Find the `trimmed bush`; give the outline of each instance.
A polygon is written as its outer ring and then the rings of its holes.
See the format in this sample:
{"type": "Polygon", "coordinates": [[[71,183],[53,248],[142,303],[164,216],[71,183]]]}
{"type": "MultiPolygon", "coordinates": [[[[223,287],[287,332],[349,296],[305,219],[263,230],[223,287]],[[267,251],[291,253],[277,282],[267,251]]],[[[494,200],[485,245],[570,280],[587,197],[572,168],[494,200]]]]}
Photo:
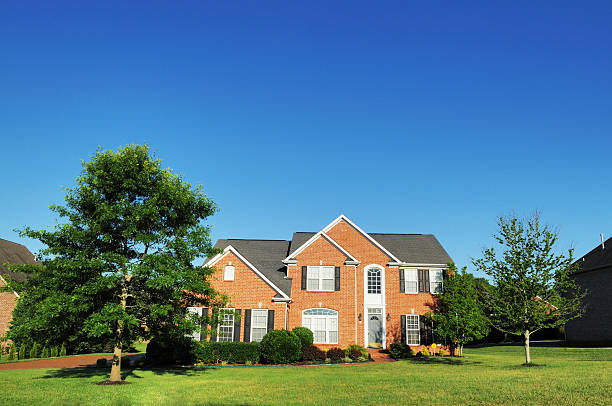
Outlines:
{"type": "Polygon", "coordinates": [[[200,362],[207,364],[219,363],[224,361],[231,364],[242,363],[248,363],[253,364],[258,362],[260,357],[260,343],[256,342],[198,342],[196,346],[197,348],[195,353],[196,359],[200,362]]]}
{"type": "Polygon", "coordinates": [[[345,349],[346,356],[350,357],[351,359],[356,360],[360,357],[363,357],[367,359],[369,357],[369,353],[368,352],[365,348],[355,344],[351,345],[345,349]],[[356,354],[359,353],[359,355],[356,354]]]}
{"type": "Polygon", "coordinates": [[[326,356],[333,362],[338,362],[340,361],[346,356],[345,351],[340,348],[336,347],[335,347],[328,350],[326,356]]]}
{"type": "Polygon", "coordinates": [[[30,350],[29,355],[30,358],[38,358],[39,354],[39,348],[37,343],[35,341],[34,343],[30,350]]]}
{"type": "Polygon", "coordinates": [[[50,353],[50,357],[57,357],[58,355],[58,348],[56,346],[52,346],[54,347],[51,347],[50,353]]]}
{"type": "Polygon", "coordinates": [[[439,356],[445,356],[447,355],[445,350],[442,347],[439,352],[439,356]]]}
{"type": "Polygon", "coordinates": [[[389,352],[393,359],[403,359],[416,356],[414,350],[409,346],[403,343],[392,343],[389,348],[389,352]]]}
{"type": "Polygon", "coordinates": [[[11,343],[8,355],[8,360],[15,360],[16,358],[16,351],[15,344],[13,343],[11,343]]]}
{"type": "Polygon", "coordinates": [[[192,364],[194,363],[197,358],[198,347],[197,342],[188,337],[183,337],[175,338],[167,336],[160,336],[152,339],[147,345],[145,357],[147,364],[154,365],[192,364]]]}
{"type": "Polygon", "coordinates": [[[49,358],[49,350],[46,346],[44,347],[43,348],[43,349],[41,353],[41,358],[49,358]]]}
{"type": "Polygon", "coordinates": [[[266,362],[274,364],[283,364],[297,361],[301,355],[301,340],[293,333],[286,330],[272,330],[263,337],[261,344],[261,354],[266,362]]]}
{"type": "Polygon", "coordinates": [[[430,356],[430,352],[428,348],[427,347],[425,348],[421,351],[421,355],[426,357],[430,356]]]}
{"type": "Polygon", "coordinates": [[[96,363],[96,367],[99,368],[106,368],[107,366],[107,359],[105,358],[99,358],[101,359],[97,359],[96,363]]]}
{"type": "Polygon", "coordinates": [[[310,345],[302,348],[302,359],[305,361],[324,361],[326,357],[326,353],[314,345],[310,345]]]}
{"type": "Polygon", "coordinates": [[[297,327],[292,330],[292,332],[300,339],[302,348],[312,345],[314,341],[314,337],[313,332],[309,329],[305,327],[297,327]]]}
{"type": "Polygon", "coordinates": [[[66,357],[67,353],[65,343],[63,343],[60,350],[60,356],[64,357],[65,355],[66,357]]]}

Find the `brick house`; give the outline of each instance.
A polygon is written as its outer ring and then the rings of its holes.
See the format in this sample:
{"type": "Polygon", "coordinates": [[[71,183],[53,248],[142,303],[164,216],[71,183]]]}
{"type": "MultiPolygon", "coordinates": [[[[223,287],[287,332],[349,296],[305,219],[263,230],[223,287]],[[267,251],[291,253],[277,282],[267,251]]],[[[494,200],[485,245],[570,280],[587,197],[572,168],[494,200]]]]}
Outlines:
{"type": "Polygon", "coordinates": [[[578,344],[607,345],[612,345],[612,307],[610,307],[610,293],[612,289],[612,237],[604,242],[602,236],[602,243],[576,261],[579,266],[579,270],[573,274],[574,281],[582,288],[587,290],[587,295],[584,300],[586,307],[585,313],[581,318],[573,319],[566,323],[566,339],[570,342],[578,344]]]}
{"type": "MultiPolygon", "coordinates": [[[[6,240],[0,238],[0,286],[6,286],[6,276],[20,282],[24,281],[27,276],[23,273],[10,272],[3,264],[35,264],[35,256],[23,245],[6,240]]],[[[8,330],[9,324],[12,318],[12,312],[16,305],[19,295],[15,292],[0,292],[0,336],[5,334],[8,330]]]]}
{"type": "MultiPolygon", "coordinates": [[[[342,214],[319,232],[295,232],[291,240],[259,240],[221,239],[214,246],[223,249],[223,253],[211,258],[204,264],[216,269],[211,282],[213,287],[231,298],[228,308],[240,313],[241,318],[234,318],[234,313],[227,313],[213,340],[238,341],[259,341],[268,330],[305,326],[313,331],[316,344],[324,348],[357,344],[367,347],[387,348],[390,343],[401,341],[418,348],[432,343],[431,327],[422,316],[429,311],[435,299],[434,293],[442,291],[444,269],[451,259],[434,235],[366,233],[342,214]]],[[[207,314],[208,309],[191,308],[189,311],[207,314]]],[[[197,335],[196,339],[206,339],[197,335]]]]}

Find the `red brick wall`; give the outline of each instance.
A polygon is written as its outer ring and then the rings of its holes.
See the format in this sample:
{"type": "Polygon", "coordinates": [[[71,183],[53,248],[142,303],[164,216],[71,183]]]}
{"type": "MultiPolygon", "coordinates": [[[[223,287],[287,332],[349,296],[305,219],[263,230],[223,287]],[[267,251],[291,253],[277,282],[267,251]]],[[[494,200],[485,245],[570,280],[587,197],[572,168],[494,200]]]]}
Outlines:
{"type": "MultiPolygon", "coordinates": [[[[211,284],[214,289],[228,295],[231,301],[230,307],[237,309],[242,309],[242,315],[244,315],[244,309],[254,309],[261,308],[275,311],[274,316],[274,325],[275,329],[284,329],[284,317],[285,307],[284,303],[273,302],[272,298],[278,293],[272,288],[243,262],[231,252],[213,266],[217,271],[211,276],[211,284]],[[231,263],[235,268],[233,281],[224,281],[224,268],[231,263]]],[[[241,318],[241,341],[243,340],[244,334],[244,318],[241,318]]]]}
{"type": "MultiPolygon", "coordinates": [[[[12,312],[16,305],[17,301],[16,295],[12,292],[0,292],[0,335],[4,335],[8,329],[10,320],[12,319],[12,312]]],[[[0,278],[0,286],[5,286],[5,284],[0,278]]]]}

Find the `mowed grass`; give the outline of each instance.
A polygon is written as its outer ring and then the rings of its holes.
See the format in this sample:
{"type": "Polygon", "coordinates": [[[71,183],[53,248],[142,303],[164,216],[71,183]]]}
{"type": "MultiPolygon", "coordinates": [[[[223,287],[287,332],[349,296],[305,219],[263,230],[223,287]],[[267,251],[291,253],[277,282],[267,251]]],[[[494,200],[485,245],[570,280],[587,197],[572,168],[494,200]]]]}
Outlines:
{"type": "Polygon", "coordinates": [[[132,385],[110,386],[98,386],[91,384],[106,379],[109,371],[93,369],[0,371],[0,405],[44,404],[57,405],[83,404],[106,405],[145,405],[252,404],[281,405],[294,404],[369,405],[392,404],[447,405],[469,404],[490,405],[506,404],[515,405],[607,405],[612,404],[612,350],[592,349],[532,348],[532,357],[539,367],[522,367],[523,355],[521,346],[497,346],[465,350],[465,357],[461,359],[410,360],[384,364],[368,364],[353,366],[190,369],[128,370],[125,377],[132,385]]]}

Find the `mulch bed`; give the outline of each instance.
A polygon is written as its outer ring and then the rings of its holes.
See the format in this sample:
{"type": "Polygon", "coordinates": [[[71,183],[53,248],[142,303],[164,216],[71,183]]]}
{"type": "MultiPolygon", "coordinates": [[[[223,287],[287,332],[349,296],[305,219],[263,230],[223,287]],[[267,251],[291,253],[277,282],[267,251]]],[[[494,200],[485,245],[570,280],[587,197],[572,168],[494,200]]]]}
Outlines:
{"type": "Polygon", "coordinates": [[[115,382],[108,380],[105,381],[93,383],[95,385],[102,385],[100,386],[107,385],[119,385],[130,384],[133,382],[124,381],[126,380],[118,381],[115,382]]]}

